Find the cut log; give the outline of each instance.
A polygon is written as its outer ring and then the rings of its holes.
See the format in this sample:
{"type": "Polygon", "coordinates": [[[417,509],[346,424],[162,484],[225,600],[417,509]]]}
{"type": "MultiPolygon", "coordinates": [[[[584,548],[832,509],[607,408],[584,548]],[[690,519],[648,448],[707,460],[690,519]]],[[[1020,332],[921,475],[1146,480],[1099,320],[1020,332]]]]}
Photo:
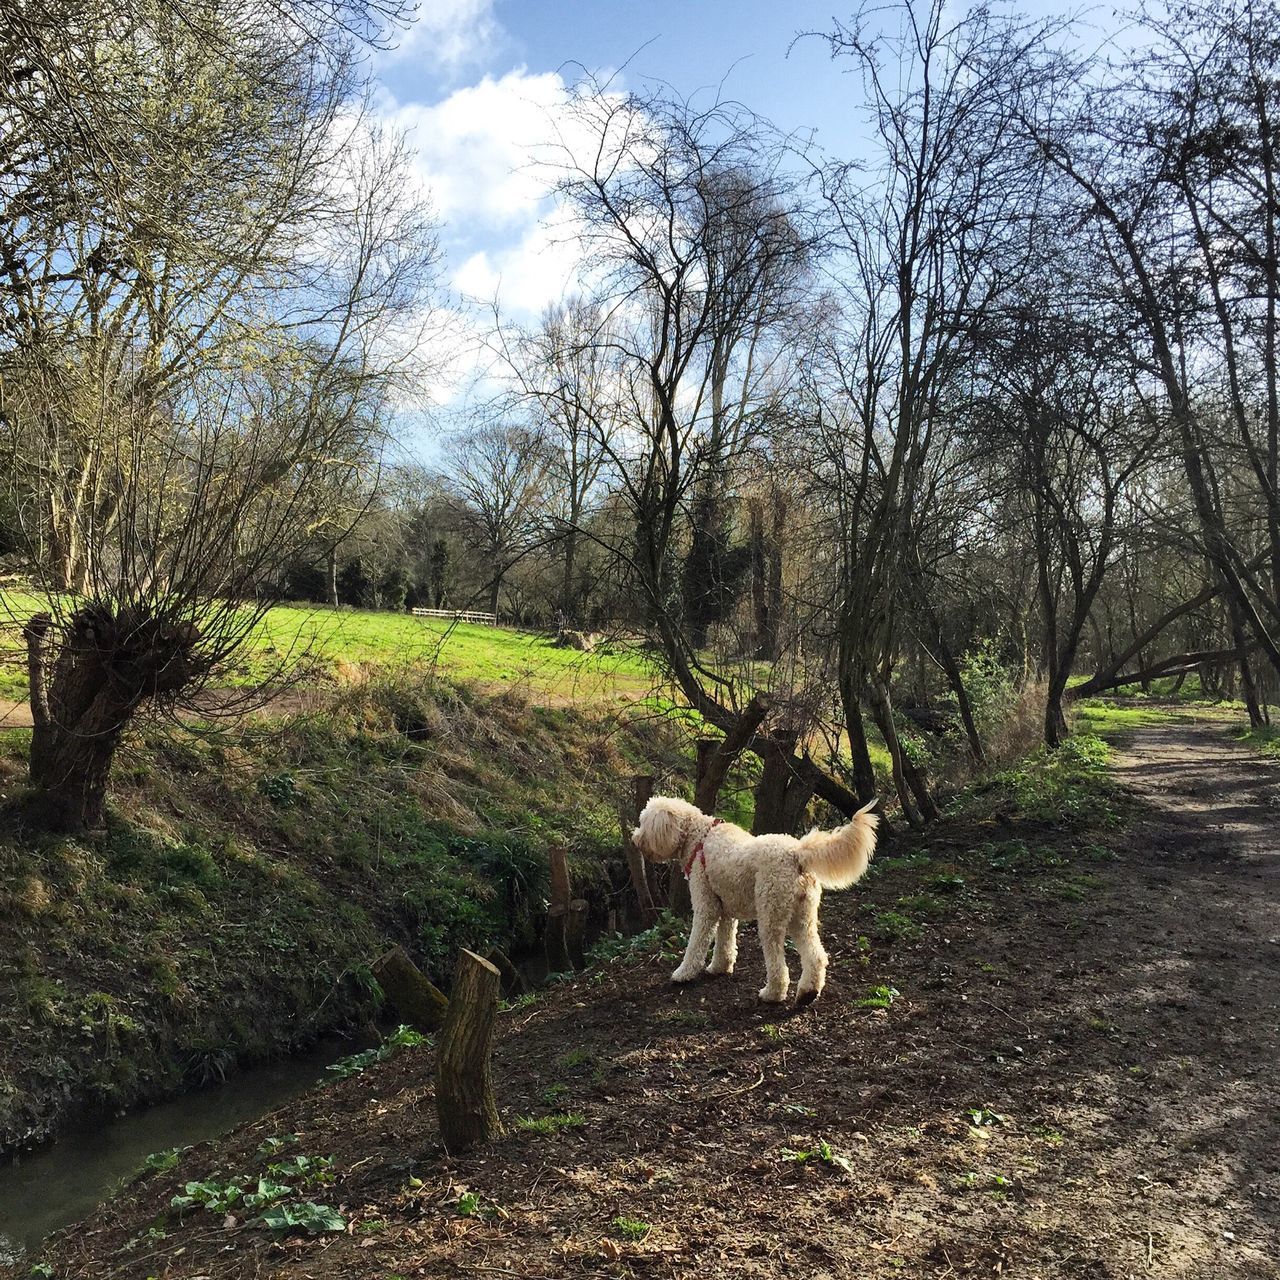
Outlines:
{"type": "Polygon", "coordinates": [[[487,959],[498,969],[501,976],[503,989],[507,996],[523,995],[528,989],[528,985],[524,977],[503,950],[494,946],[488,953],[487,959]]]}
{"type": "Polygon", "coordinates": [[[442,1140],[449,1154],[460,1153],[503,1134],[493,1092],[491,1066],[494,1027],[500,991],[500,974],[496,967],[475,953],[461,948],[447,1014],[437,1050],[435,1084],[437,1113],[442,1140]]]}
{"type": "Polygon", "coordinates": [[[570,908],[571,894],[566,851],[561,847],[553,846],[550,851],[550,903],[544,933],[544,949],[550,972],[571,972],[574,967],[568,948],[568,920],[570,908]]]}
{"type": "Polygon", "coordinates": [[[401,946],[396,945],[376,960],[371,967],[372,972],[392,1006],[404,1021],[422,1033],[434,1033],[443,1025],[449,1005],[449,999],[423,975],[401,946]]]}

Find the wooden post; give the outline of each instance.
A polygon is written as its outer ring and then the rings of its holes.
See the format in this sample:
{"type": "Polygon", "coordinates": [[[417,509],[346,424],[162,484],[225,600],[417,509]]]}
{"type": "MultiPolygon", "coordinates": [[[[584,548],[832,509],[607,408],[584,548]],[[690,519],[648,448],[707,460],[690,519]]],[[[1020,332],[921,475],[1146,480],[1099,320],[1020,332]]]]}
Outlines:
{"type": "Polygon", "coordinates": [[[631,832],[638,821],[641,812],[653,794],[655,779],[650,775],[635,775],[632,780],[632,807],[629,811],[624,808],[622,816],[622,837],[624,850],[631,881],[638,902],[642,924],[646,929],[656,921],[658,914],[654,901],[645,860],[632,841],[631,832]]]}
{"type": "Polygon", "coordinates": [[[683,864],[677,860],[667,864],[667,909],[677,915],[687,917],[691,914],[691,901],[688,883],[684,875],[683,864]]]}
{"type": "Polygon", "coordinates": [[[397,945],[373,962],[370,970],[399,1016],[421,1033],[433,1033],[444,1023],[449,1004],[449,999],[423,975],[401,946],[397,945]]]}
{"type": "Polygon", "coordinates": [[[568,939],[570,900],[570,886],[566,853],[562,847],[554,846],[550,852],[550,903],[544,933],[544,946],[547,962],[551,972],[570,972],[574,967],[568,948],[568,939]]]}
{"type": "Polygon", "coordinates": [[[450,1154],[459,1153],[503,1134],[492,1089],[491,1061],[494,1027],[500,990],[500,974],[496,967],[472,952],[461,948],[447,1014],[437,1050],[435,1081],[437,1114],[443,1144],[450,1154]]]}
{"type": "Polygon", "coordinates": [[[575,968],[584,968],[586,963],[585,956],[585,937],[589,908],[589,902],[584,899],[575,899],[570,902],[565,921],[565,948],[569,958],[575,968]]]}

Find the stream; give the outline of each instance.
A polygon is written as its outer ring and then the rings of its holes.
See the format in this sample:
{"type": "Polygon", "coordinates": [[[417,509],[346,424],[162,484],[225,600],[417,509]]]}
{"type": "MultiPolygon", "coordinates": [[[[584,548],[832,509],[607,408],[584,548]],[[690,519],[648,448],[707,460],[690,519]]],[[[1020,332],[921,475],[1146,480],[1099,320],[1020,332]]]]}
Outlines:
{"type": "Polygon", "coordinates": [[[238,1072],[222,1082],[105,1122],[100,1119],[66,1129],[52,1144],[0,1166],[0,1266],[18,1262],[52,1233],[85,1217],[117,1188],[122,1180],[137,1171],[149,1154],[169,1148],[192,1145],[217,1137],[244,1121],[256,1119],[298,1096],[324,1077],[327,1065],[361,1047],[348,1040],[328,1039],[302,1053],[238,1072]]]}

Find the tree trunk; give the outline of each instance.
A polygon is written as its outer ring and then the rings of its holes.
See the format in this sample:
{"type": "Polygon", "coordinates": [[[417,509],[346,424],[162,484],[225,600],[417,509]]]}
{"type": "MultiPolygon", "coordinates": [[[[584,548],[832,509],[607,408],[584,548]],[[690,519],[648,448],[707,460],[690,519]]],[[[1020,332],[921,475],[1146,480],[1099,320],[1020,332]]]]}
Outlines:
{"type": "Polygon", "coordinates": [[[938,632],[938,662],[956,699],[969,750],[975,764],[979,766],[985,765],[985,755],[969,697],[958,664],[939,627],[938,632]]]}
{"type": "Polygon", "coordinates": [[[127,725],[144,703],[182,688],[202,673],[191,654],[199,636],[194,626],[158,619],[122,608],[117,614],[99,604],[79,609],[68,622],[50,669],[49,641],[53,622],[49,614],[36,614],[24,628],[32,693],[33,732],[29,760],[30,779],[37,792],[36,807],[43,821],[55,829],[76,833],[100,828],[104,822],[108,780],[113,757],[127,725]]]}
{"type": "Polygon", "coordinates": [[[694,804],[707,815],[714,814],[719,794],[729,770],[740,753],[749,745],[757,730],[767,716],[772,705],[768,695],[756,693],[722,740],[704,738],[697,741],[697,768],[694,804]]]}
{"type": "Polygon", "coordinates": [[[569,624],[576,628],[579,624],[574,579],[578,533],[576,527],[571,527],[564,536],[564,557],[559,609],[569,624]]]}
{"type": "Polygon", "coordinates": [[[1249,647],[1238,610],[1228,601],[1228,609],[1233,643],[1237,657],[1238,668],[1251,728],[1262,728],[1266,723],[1266,719],[1260,703],[1257,686],[1249,659],[1249,647]]]}
{"type": "Polygon", "coordinates": [[[904,754],[892,718],[892,712],[887,693],[878,681],[872,680],[869,690],[873,715],[884,739],[890,755],[893,780],[904,815],[912,827],[924,826],[924,819],[917,811],[904,767],[904,754]]]}
{"type": "Polygon", "coordinates": [[[1058,748],[1070,733],[1063,708],[1062,691],[1056,673],[1050,681],[1046,695],[1044,722],[1044,733],[1045,743],[1052,748],[1058,748]]]}
{"type": "Polygon", "coordinates": [[[491,1062],[494,1027],[500,991],[500,973],[491,963],[464,948],[459,954],[448,1010],[437,1051],[435,1079],[437,1113],[442,1140],[447,1151],[455,1155],[503,1134],[492,1087],[491,1062]]]}
{"type": "Polygon", "coordinates": [[[329,605],[335,609],[339,606],[338,585],[338,569],[337,548],[336,544],[330,547],[327,557],[327,580],[326,587],[329,605]]]}
{"type": "Polygon", "coordinates": [[[876,784],[862,712],[860,681],[851,677],[841,680],[841,697],[846,729],[849,739],[854,786],[859,804],[869,803],[876,795],[876,784]]]}
{"type": "Polygon", "coordinates": [[[794,834],[815,788],[816,774],[812,767],[806,767],[807,761],[794,755],[798,736],[791,732],[781,732],[770,736],[761,752],[763,763],[761,778],[755,790],[755,809],[752,826],[753,834],[779,833],[794,834]]]}
{"type": "Polygon", "coordinates": [[[724,562],[729,533],[725,525],[724,504],[714,467],[709,467],[710,477],[695,495],[691,504],[690,541],[683,572],[684,625],[691,646],[695,651],[705,647],[711,625],[721,618],[726,590],[724,562]]]}

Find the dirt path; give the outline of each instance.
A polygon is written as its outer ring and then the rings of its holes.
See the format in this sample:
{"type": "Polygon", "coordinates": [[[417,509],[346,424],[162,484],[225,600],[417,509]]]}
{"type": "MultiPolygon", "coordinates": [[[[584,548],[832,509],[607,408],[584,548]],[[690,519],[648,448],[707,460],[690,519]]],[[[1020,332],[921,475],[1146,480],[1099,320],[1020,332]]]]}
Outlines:
{"type": "Polygon", "coordinates": [[[1120,778],[1152,808],[1136,828],[1104,837],[1071,835],[1019,819],[939,832],[927,847],[901,846],[866,885],[824,902],[824,933],[834,963],[825,999],[800,1016],[761,1010],[759,953],[748,931],[737,976],[671,989],[667,956],[619,961],[506,1015],[495,1070],[510,1136],[476,1156],[449,1161],[440,1154],[432,1115],[430,1054],[415,1049],[200,1150],[67,1235],[49,1254],[54,1275],[374,1280],[407,1277],[907,1277],[1013,1276],[1033,1280],[1273,1280],[1280,1275],[1280,1119],[1276,1078],[1280,998],[1280,842],[1274,830],[1280,771],[1226,740],[1221,725],[1200,722],[1139,731],[1118,759],[1120,778]],[[338,1182],[309,1193],[341,1207],[353,1224],[347,1236],[279,1241],[202,1212],[178,1221],[165,1208],[189,1178],[257,1174],[264,1137],[297,1133],[297,1150],[334,1156],[338,1182]],[[896,989],[887,1010],[859,1005],[876,986],[896,989]],[[157,1220],[168,1234],[157,1244],[140,1237],[157,1220]],[[924,922],[918,937],[883,913],[924,922]]]}

